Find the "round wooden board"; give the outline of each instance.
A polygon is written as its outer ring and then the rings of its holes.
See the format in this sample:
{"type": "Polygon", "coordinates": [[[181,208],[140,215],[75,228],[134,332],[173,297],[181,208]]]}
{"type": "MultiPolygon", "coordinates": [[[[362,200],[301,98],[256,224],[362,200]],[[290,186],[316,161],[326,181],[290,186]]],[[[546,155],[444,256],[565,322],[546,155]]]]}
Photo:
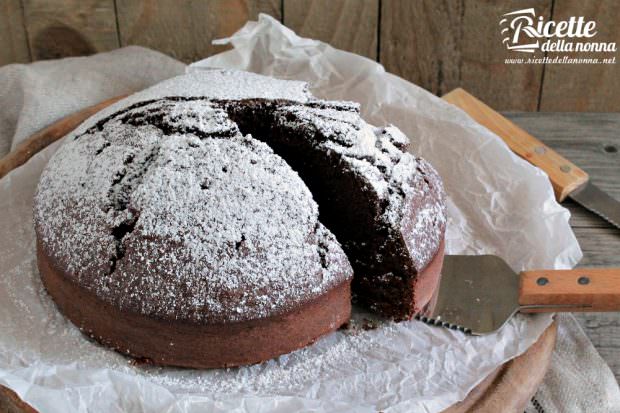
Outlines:
{"type": "MultiPolygon", "coordinates": [[[[549,366],[557,335],[557,324],[555,321],[541,336],[538,341],[523,354],[500,367],[475,387],[464,400],[447,409],[443,413],[487,412],[491,413],[500,412],[522,412],[542,381],[549,366]]],[[[90,116],[124,97],[120,96],[105,101],[64,118],[36,133],[18,145],[11,153],[0,159],[0,178],[24,163],[40,150],[69,133],[90,116]]],[[[23,413],[36,413],[36,410],[20,399],[15,392],[6,387],[0,385],[0,412],[23,413]]]]}
{"type": "Polygon", "coordinates": [[[550,364],[557,337],[557,323],[555,320],[543,333],[539,338],[525,353],[506,363],[492,373],[470,392],[464,400],[447,409],[442,413],[456,413],[475,412],[479,413],[514,412],[522,413],[542,382],[550,364]]]}

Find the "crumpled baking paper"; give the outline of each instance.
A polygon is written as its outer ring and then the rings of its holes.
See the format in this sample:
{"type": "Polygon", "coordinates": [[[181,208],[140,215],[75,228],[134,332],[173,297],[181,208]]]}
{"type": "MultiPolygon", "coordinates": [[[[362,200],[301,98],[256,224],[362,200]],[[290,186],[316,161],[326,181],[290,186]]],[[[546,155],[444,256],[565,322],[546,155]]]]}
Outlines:
{"type": "MultiPolygon", "coordinates": [[[[89,341],[59,313],[42,286],[37,273],[31,207],[38,176],[59,143],[55,143],[0,181],[0,383],[14,390],[23,399],[41,412],[94,411],[153,411],[178,412],[229,411],[243,412],[336,411],[440,412],[465,397],[471,389],[504,362],[524,352],[551,323],[551,315],[516,316],[501,331],[482,337],[475,337],[414,321],[397,323],[382,322],[377,329],[339,331],[300,351],[251,367],[205,371],[132,365],[125,357],[89,341]]],[[[429,159],[444,178],[448,198],[447,252],[473,254],[492,253],[502,257],[516,270],[539,268],[571,268],[581,257],[581,251],[568,223],[569,213],[556,203],[546,175],[511,153],[501,140],[460,111],[413,84],[385,72],[378,63],[316,41],[299,37],[269,16],[261,15],[258,22],[249,22],[232,37],[219,42],[232,44],[235,48],[197,63],[188,70],[200,70],[216,67],[242,69],[277,77],[309,81],[316,96],[331,99],[346,99],[361,102],[364,119],[376,125],[395,124],[414,140],[412,151],[429,159]]]]}

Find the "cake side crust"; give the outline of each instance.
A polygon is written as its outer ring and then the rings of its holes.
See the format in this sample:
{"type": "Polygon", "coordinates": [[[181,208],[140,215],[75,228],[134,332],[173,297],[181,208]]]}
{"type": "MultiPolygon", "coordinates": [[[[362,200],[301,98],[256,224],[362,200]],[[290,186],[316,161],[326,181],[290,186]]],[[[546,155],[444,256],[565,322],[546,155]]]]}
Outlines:
{"type": "Polygon", "coordinates": [[[58,270],[41,245],[37,242],[38,266],[44,286],[64,315],[85,334],[104,345],[124,354],[152,364],[197,368],[220,368],[258,363],[297,350],[314,342],[322,336],[334,331],[349,321],[351,312],[350,295],[350,280],[345,281],[318,297],[287,313],[262,319],[228,323],[202,324],[161,320],[135,313],[123,311],[99,299],[93,294],[71,281],[70,277],[58,270]]]}

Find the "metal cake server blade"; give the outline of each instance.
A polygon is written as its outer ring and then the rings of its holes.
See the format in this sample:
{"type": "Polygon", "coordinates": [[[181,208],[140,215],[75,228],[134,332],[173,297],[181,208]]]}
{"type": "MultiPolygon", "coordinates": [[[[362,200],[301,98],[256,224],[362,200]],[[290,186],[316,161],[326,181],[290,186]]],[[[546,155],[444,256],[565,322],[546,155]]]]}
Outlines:
{"type": "Polygon", "coordinates": [[[620,202],[619,202],[590,182],[588,182],[580,188],[570,193],[569,197],[577,202],[589,210],[597,214],[618,228],[620,228],[620,202]]]}
{"type": "Polygon", "coordinates": [[[459,329],[467,333],[477,334],[485,334],[499,329],[519,309],[518,298],[519,278],[504,261],[493,255],[474,256],[458,255],[451,255],[444,258],[440,287],[436,305],[420,318],[423,321],[451,328],[459,329]]]}
{"type": "Polygon", "coordinates": [[[546,172],[553,187],[558,203],[569,197],[606,220],[613,225],[620,228],[620,202],[601,190],[590,182],[588,174],[577,166],[482,102],[462,89],[458,88],[443,96],[443,99],[462,109],[476,121],[493,132],[505,142],[513,152],[546,172]]]}
{"type": "Polygon", "coordinates": [[[466,333],[477,335],[487,334],[498,330],[517,312],[608,311],[620,311],[620,268],[597,268],[570,270],[546,270],[528,271],[517,274],[499,257],[492,255],[471,256],[463,255],[445,256],[438,296],[435,306],[416,318],[431,324],[460,330],[466,333]]]}

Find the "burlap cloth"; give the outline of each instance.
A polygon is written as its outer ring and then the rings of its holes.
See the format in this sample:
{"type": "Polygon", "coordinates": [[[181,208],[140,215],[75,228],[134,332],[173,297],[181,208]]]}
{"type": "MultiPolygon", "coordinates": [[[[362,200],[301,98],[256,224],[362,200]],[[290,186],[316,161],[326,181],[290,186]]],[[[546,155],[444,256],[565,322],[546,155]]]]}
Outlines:
{"type": "MultiPolygon", "coordinates": [[[[0,156],[4,156],[21,141],[40,129],[67,115],[111,97],[138,91],[162,80],[185,72],[185,65],[165,55],[140,47],[129,47],[89,57],[63,59],[22,65],[10,65],[0,68],[0,156]]],[[[557,412],[620,412],[620,391],[614,376],[573,317],[569,315],[561,315],[559,319],[558,341],[553,356],[551,367],[542,385],[526,409],[526,413],[557,412]]]]}

